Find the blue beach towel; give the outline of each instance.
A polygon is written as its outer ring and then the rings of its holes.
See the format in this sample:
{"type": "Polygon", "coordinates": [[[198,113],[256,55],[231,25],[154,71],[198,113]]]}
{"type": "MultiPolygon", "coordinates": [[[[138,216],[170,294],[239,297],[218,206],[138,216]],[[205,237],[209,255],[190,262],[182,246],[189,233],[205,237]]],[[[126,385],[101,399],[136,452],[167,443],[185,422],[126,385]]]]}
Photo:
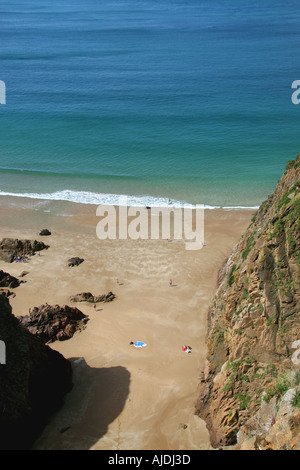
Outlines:
{"type": "Polygon", "coordinates": [[[135,347],[141,347],[141,348],[146,346],[147,344],[141,341],[135,341],[134,344],[135,347]]]}

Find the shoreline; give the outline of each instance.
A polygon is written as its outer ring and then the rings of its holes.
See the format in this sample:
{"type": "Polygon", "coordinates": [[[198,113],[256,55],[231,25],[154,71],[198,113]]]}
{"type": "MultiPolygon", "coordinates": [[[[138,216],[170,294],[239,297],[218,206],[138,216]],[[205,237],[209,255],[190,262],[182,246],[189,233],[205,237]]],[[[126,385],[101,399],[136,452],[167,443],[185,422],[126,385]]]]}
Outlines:
{"type": "Polygon", "coordinates": [[[64,406],[56,413],[35,443],[34,449],[83,449],[129,450],[133,449],[180,450],[211,449],[208,433],[204,422],[193,414],[197,393],[198,379],[206,354],[207,311],[209,303],[215,291],[219,268],[251,221],[253,211],[205,210],[205,246],[199,251],[186,251],[182,240],[101,240],[96,237],[96,206],[66,203],[55,206],[57,212],[68,209],[69,215],[57,215],[53,212],[43,212],[47,207],[29,208],[24,200],[20,206],[13,201],[0,201],[1,226],[1,237],[29,238],[41,240],[51,247],[32,257],[28,263],[0,263],[0,268],[16,276],[26,269],[25,283],[13,290],[16,296],[10,300],[15,315],[26,315],[29,309],[44,303],[75,306],[90,317],[86,329],[67,341],[50,343],[50,347],[60,352],[72,362],[74,373],[74,387],[66,397],[64,406]],[[91,304],[70,302],[70,296],[87,290],[97,295],[113,291],[117,298],[109,304],[98,304],[95,312],[91,304]],[[67,259],[73,256],[79,256],[85,259],[79,267],[67,268],[67,259]],[[130,347],[129,343],[136,340],[146,341],[147,347],[140,350],[130,347]],[[183,344],[192,345],[192,354],[184,354],[181,349],[183,344]],[[39,236],[39,230],[47,228],[53,233],[49,236],[39,236]],[[168,286],[171,278],[174,287],[168,286]]]}
{"type": "MultiPolygon", "coordinates": [[[[146,206],[161,208],[174,207],[181,208],[200,205],[204,207],[204,209],[211,210],[221,209],[228,210],[257,210],[259,205],[248,206],[238,205],[215,205],[198,203],[192,204],[184,201],[174,200],[170,203],[170,199],[165,197],[145,196],[136,196],[120,194],[95,193],[88,191],[61,190],[50,193],[41,194],[37,193],[13,193],[0,191],[0,200],[5,199],[15,199],[37,201],[36,204],[61,202],[77,204],[99,206],[97,205],[119,206],[124,205],[138,207],[148,207],[146,206]],[[126,200],[125,204],[119,203],[126,200]],[[81,194],[81,198],[77,197],[81,194]]],[[[33,207],[35,205],[33,201],[32,203],[33,207]]]]}

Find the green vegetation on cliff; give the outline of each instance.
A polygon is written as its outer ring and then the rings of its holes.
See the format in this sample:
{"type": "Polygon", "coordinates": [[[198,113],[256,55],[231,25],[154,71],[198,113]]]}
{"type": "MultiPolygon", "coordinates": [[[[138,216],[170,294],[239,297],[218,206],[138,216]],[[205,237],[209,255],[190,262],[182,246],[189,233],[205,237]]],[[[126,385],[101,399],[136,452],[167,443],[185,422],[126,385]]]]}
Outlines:
{"type": "MultiPolygon", "coordinates": [[[[273,441],[262,440],[261,431],[251,427],[255,416],[261,416],[263,404],[270,406],[275,403],[273,420],[282,419],[280,412],[280,403],[285,403],[285,396],[293,391],[294,395],[288,402],[297,413],[299,398],[299,381],[295,379],[300,372],[299,365],[292,361],[293,345],[300,337],[300,195],[300,155],[293,161],[288,162],[286,171],[278,184],[276,189],[261,206],[253,217],[250,225],[227,261],[224,277],[213,300],[209,311],[208,320],[209,327],[207,337],[208,355],[200,387],[200,394],[196,406],[196,413],[206,420],[213,445],[218,446],[236,445],[244,429],[251,429],[252,448],[277,448],[273,441]]],[[[292,437],[287,431],[282,439],[288,439],[282,446],[288,448],[300,448],[300,440],[292,437]]],[[[300,416],[293,415],[294,428],[300,430],[300,416]]]]}

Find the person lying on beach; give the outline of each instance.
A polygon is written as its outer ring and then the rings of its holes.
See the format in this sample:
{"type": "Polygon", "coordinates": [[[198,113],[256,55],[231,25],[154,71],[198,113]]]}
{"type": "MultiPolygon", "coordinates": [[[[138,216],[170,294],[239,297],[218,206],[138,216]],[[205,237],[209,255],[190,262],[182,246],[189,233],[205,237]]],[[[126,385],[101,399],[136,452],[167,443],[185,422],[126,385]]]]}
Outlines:
{"type": "Polygon", "coordinates": [[[23,253],[22,256],[15,256],[14,258],[15,262],[26,262],[26,257],[23,253]]]}
{"type": "Polygon", "coordinates": [[[131,341],[130,344],[131,345],[135,346],[133,347],[141,348],[147,346],[147,344],[143,342],[139,341],[134,341],[136,342],[131,341]]]}
{"type": "Polygon", "coordinates": [[[193,349],[189,346],[184,345],[183,347],[182,345],[182,351],[187,353],[191,353],[191,349],[193,349]]]}

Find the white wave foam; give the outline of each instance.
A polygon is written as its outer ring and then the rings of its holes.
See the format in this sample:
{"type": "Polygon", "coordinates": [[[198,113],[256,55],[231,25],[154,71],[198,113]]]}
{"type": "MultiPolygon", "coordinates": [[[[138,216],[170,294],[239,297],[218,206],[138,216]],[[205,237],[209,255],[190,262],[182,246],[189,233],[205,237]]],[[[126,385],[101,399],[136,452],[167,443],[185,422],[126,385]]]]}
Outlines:
{"type": "MultiPolygon", "coordinates": [[[[174,200],[171,201],[166,198],[160,198],[149,196],[131,196],[114,194],[98,193],[83,191],[77,191],[66,189],[61,191],[57,191],[52,193],[15,193],[0,190],[0,196],[8,196],[17,197],[46,200],[65,201],[84,204],[103,205],[125,205],[126,200],[126,205],[136,207],[171,207],[182,208],[188,205],[193,206],[192,204],[188,204],[185,202],[174,200]]],[[[227,210],[240,209],[258,209],[259,206],[225,206],[204,205],[204,209],[217,209],[222,208],[227,210]]]]}

